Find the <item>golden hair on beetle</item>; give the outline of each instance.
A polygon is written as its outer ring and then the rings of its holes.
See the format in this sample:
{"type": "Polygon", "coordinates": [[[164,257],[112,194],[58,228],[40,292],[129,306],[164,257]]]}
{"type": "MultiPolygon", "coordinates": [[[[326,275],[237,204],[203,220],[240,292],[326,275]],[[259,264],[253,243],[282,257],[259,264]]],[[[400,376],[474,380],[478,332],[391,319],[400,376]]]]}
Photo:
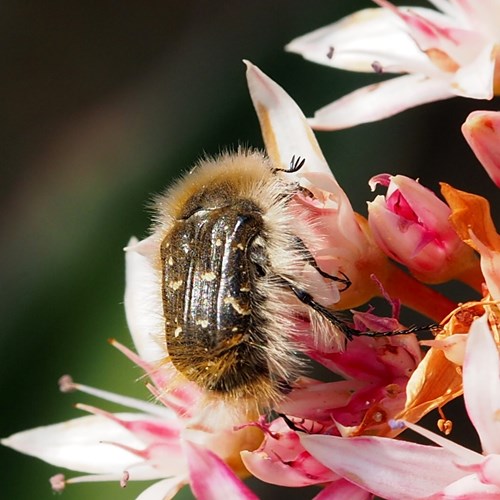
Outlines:
{"type": "MultiPolygon", "coordinates": [[[[222,405],[236,415],[258,415],[284,398],[304,369],[303,362],[296,354],[300,347],[296,340],[300,324],[308,324],[317,342],[338,351],[344,345],[347,327],[331,313],[320,297],[315,297],[316,285],[336,288],[350,286],[348,279],[331,276],[321,271],[303,240],[312,236],[309,225],[289,209],[289,202],[302,190],[287,171],[279,171],[261,152],[240,150],[235,153],[204,160],[156,200],[156,214],[153,232],[158,248],[156,266],[160,275],[167,357],[179,374],[179,383],[186,379],[196,384],[205,395],[204,405],[210,407],[222,405]]],[[[298,170],[304,162],[292,160],[290,172],[298,170]]]]}

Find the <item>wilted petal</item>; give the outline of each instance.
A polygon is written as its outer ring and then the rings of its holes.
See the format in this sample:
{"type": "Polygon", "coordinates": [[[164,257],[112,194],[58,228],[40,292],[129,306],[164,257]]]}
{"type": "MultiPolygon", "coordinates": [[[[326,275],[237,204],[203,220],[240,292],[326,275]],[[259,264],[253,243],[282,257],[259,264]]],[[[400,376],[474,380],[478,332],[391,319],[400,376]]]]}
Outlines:
{"type": "Polygon", "coordinates": [[[192,491],[198,500],[213,500],[228,499],[257,500],[257,498],[251,491],[231,470],[222,460],[209,450],[193,443],[186,441],[184,445],[190,473],[192,491]]]}
{"type": "Polygon", "coordinates": [[[126,252],[126,277],[125,308],[128,325],[137,351],[145,361],[159,361],[164,359],[167,353],[164,338],[161,334],[163,330],[163,317],[159,278],[159,274],[155,269],[150,258],[137,251],[138,240],[133,237],[129,242],[126,252]]]}
{"type": "Polygon", "coordinates": [[[463,370],[464,398],[468,414],[479,435],[484,453],[500,453],[500,362],[498,349],[488,325],[488,318],[485,314],[483,317],[474,321],[470,329],[463,370]]]}
{"type": "Polygon", "coordinates": [[[500,187],[500,112],[488,111],[475,111],[470,113],[462,127],[462,132],[469,145],[485,169],[488,174],[498,187],[500,187]]]}
{"type": "MultiPolygon", "coordinates": [[[[115,473],[121,475],[125,469],[141,461],[135,455],[130,452],[107,443],[112,442],[118,442],[132,448],[143,448],[143,444],[139,439],[119,425],[101,416],[87,416],[57,424],[41,427],[18,433],[2,440],[2,444],[23,453],[34,456],[54,465],[92,474],[100,474],[115,473]]],[[[118,414],[119,418],[132,420],[137,418],[137,414],[123,414],[118,414]]],[[[145,478],[159,478],[164,475],[151,468],[151,475],[145,478]]]]}
{"type": "Polygon", "coordinates": [[[445,183],[441,183],[441,191],[452,210],[450,220],[461,239],[481,254],[481,268],[488,290],[494,299],[500,299],[500,237],[497,233],[491,217],[489,203],[486,199],[480,196],[458,190],[445,183]]]}
{"type": "Polygon", "coordinates": [[[421,341],[420,344],[442,350],[448,360],[457,365],[462,366],[464,360],[466,343],[468,336],[467,334],[455,334],[445,338],[426,341],[421,341]]]}
{"type": "Polygon", "coordinates": [[[359,89],[318,110],[309,122],[313,128],[320,130],[334,130],[346,128],[387,118],[407,109],[423,104],[454,97],[447,84],[439,79],[432,79],[420,74],[410,74],[373,84],[359,89]]]}
{"type": "Polygon", "coordinates": [[[345,438],[317,435],[301,435],[301,441],[304,447],[317,459],[332,470],[362,488],[386,499],[415,499],[429,496],[442,489],[447,485],[465,475],[463,471],[453,465],[454,455],[442,448],[421,445],[387,438],[368,437],[345,438]]]}

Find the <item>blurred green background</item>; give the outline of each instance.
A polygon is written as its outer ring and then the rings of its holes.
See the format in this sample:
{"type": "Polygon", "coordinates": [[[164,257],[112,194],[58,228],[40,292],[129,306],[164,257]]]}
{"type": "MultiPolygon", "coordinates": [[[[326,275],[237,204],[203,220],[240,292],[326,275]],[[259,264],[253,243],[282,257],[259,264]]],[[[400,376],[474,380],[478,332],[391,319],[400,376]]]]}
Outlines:
{"type": "MultiPolygon", "coordinates": [[[[374,76],[342,72],[315,65],[282,50],[284,45],[295,37],[370,4],[369,0],[345,1],[254,0],[250,2],[219,1],[87,2],[4,1],[0,7],[1,99],[1,235],[0,300],[2,327],[0,332],[1,436],[83,415],[71,406],[77,402],[99,403],[88,396],[58,393],[57,379],[68,372],[78,381],[128,395],[148,397],[142,382],[134,383],[140,372],[105,342],[111,336],[130,346],[122,304],[124,284],[123,247],[132,234],[143,238],[149,226],[146,203],[205,152],[212,153],[240,144],[262,147],[259,128],[246,88],[242,58],[249,59],[282,85],[308,114],[350,90],[378,79],[374,76]]],[[[488,196],[498,216],[498,193],[462,139],[459,128],[469,111],[479,108],[494,109],[496,104],[455,99],[422,107],[384,121],[341,132],[319,134],[319,140],[335,174],[359,212],[366,213],[365,202],[373,197],[366,181],[377,172],[404,173],[435,189],[439,180],[488,196]]],[[[60,469],[0,447],[2,499],[53,499],[47,479],[60,469]]],[[[123,491],[116,483],[69,486],[62,496],[66,500],[93,498],[132,499],[144,488],[144,484],[131,484],[123,491]]],[[[463,301],[475,296],[466,289],[446,287],[446,291],[463,301]]],[[[281,498],[278,488],[259,489],[261,498],[281,498]]],[[[295,498],[311,497],[311,493],[300,490],[295,498]]],[[[453,437],[460,438],[461,427],[457,421],[453,437]]],[[[294,498],[288,490],[282,497],[294,498]]]]}

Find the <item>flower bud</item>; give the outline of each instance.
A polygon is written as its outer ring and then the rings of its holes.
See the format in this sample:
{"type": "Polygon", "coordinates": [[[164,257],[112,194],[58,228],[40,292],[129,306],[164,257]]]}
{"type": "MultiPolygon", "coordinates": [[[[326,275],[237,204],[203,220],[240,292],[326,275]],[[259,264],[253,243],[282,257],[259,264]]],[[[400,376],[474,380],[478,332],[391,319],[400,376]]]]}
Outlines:
{"type": "Polygon", "coordinates": [[[476,156],[481,163],[488,174],[495,184],[500,188],[500,112],[488,111],[475,111],[470,113],[462,127],[462,132],[466,140],[476,156]]]}
{"type": "Polygon", "coordinates": [[[369,225],[376,242],[387,255],[408,267],[414,276],[425,283],[440,283],[455,278],[477,263],[474,254],[469,247],[460,240],[449,222],[450,208],[432,192],[414,180],[401,175],[393,176],[382,174],[371,179],[370,184],[373,190],[377,183],[388,187],[386,196],[378,196],[368,205],[369,217],[369,225]]]}

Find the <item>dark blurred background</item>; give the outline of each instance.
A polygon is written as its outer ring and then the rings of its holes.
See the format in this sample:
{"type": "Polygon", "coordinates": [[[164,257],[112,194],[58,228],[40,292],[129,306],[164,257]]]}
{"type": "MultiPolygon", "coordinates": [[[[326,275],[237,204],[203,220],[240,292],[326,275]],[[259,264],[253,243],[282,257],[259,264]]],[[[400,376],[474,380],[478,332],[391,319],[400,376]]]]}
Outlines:
{"type": "MultiPolygon", "coordinates": [[[[357,9],[371,6],[369,1],[284,0],[241,2],[228,1],[76,2],[6,1],[0,7],[0,59],[4,71],[0,83],[1,128],[0,291],[1,295],[0,368],[1,399],[0,436],[83,415],[71,405],[80,401],[98,404],[92,398],[77,394],[65,395],[58,392],[57,379],[67,372],[80,382],[139,397],[148,397],[142,383],[134,383],[140,372],[105,342],[111,336],[130,346],[122,304],[124,284],[123,247],[131,235],[145,236],[148,226],[147,201],[202,155],[240,144],[262,147],[261,133],[247,91],[242,58],[250,59],[291,94],[307,114],[347,92],[379,78],[375,76],[343,72],[316,65],[283,51],[283,46],[295,37],[333,21],[357,9]]],[[[366,200],[373,199],[366,182],[374,174],[384,172],[408,174],[435,190],[439,180],[489,197],[498,216],[497,192],[462,138],[459,127],[470,110],[495,107],[499,104],[454,99],[412,110],[385,121],[339,132],[318,134],[324,153],[357,211],[366,214],[366,200]]],[[[47,480],[60,469],[0,447],[2,499],[54,498],[47,480]]],[[[92,498],[132,499],[146,486],[132,483],[123,491],[114,483],[70,486],[62,495],[65,500],[92,498]]],[[[448,292],[463,301],[475,297],[471,291],[447,288],[448,292]]],[[[280,498],[277,488],[260,491],[261,498],[280,498]]],[[[312,492],[297,491],[297,497],[310,497],[312,492]]],[[[460,424],[452,436],[460,438],[460,424]]]]}

